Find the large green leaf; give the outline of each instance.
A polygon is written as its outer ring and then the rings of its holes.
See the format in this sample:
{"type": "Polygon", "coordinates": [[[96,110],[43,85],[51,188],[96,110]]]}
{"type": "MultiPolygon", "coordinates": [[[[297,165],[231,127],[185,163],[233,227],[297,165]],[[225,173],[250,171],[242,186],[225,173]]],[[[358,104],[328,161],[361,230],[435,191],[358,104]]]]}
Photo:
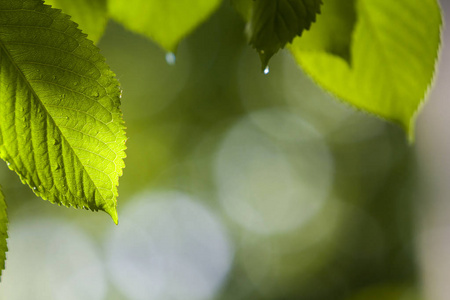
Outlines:
{"type": "Polygon", "coordinates": [[[154,40],[167,51],[174,52],[180,40],[192,31],[217,9],[221,0],[135,0],[108,0],[109,10],[113,18],[124,25],[128,29],[144,35],[154,40]]]}
{"type": "Polygon", "coordinates": [[[85,36],[67,16],[37,0],[1,0],[0,5],[0,157],[6,161],[10,168],[16,171],[24,182],[31,186],[36,194],[54,203],[105,211],[117,222],[116,204],[118,180],[124,166],[125,133],[120,108],[120,91],[114,73],[108,68],[98,50],[85,36]]]}
{"type": "Polygon", "coordinates": [[[4,197],[3,193],[0,186],[0,277],[5,267],[6,255],[7,250],[8,252],[7,243],[7,237],[8,239],[7,230],[8,221],[7,214],[7,208],[4,197]]]}
{"type": "MultiPolygon", "coordinates": [[[[246,30],[250,44],[258,51],[264,69],[270,59],[279,49],[284,48],[286,44],[292,42],[295,36],[300,36],[305,29],[309,29],[311,25],[316,19],[316,14],[320,13],[321,0],[254,0],[246,30]]],[[[242,7],[240,10],[242,15],[242,7]]],[[[235,7],[240,7],[235,4],[235,7]]]]}
{"type": "Polygon", "coordinates": [[[66,14],[70,15],[73,22],[79,23],[79,27],[84,33],[88,34],[88,38],[95,42],[99,40],[105,30],[108,18],[107,9],[107,0],[45,0],[45,4],[51,5],[55,8],[59,8],[66,14]]]}
{"type": "Polygon", "coordinates": [[[345,44],[350,41],[348,31],[352,28],[351,11],[337,8],[348,6],[348,0],[325,0],[323,12],[317,24],[336,24],[336,28],[326,31],[319,26],[315,26],[301,38],[295,40],[290,49],[298,62],[317,83],[343,100],[363,110],[400,124],[412,140],[414,135],[414,123],[416,114],[424,99],[432,81],[440,43],[440,29],[442,23],[440,9],[436,0],[413,1],[409,0],[356,0],[357,20],[347,55],[345,44]]]}

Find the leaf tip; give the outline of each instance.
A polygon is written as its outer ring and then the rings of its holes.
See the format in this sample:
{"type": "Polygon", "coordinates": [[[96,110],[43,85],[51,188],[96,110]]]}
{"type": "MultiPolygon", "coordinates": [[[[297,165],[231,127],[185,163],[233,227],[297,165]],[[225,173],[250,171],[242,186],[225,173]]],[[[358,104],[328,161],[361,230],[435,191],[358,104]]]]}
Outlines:
{"type": "Polygon", "coordinates": [[[395,125],[399,126],[404,134],[409,145],[411,146],[414,144],[415,140],[415,126],[417,114],[417,111],[416,113],[410,116],[405,119],[401,120],[385,119],[387,120],[394,123],[395,125]]]}
{"type": "Polygon", "coordinates": [[[105,212],[110,215],[110,216],[115,224],[118,225],[118,216],[117,209],[114,207],[107,207],[109,208],[105,208],[105,212]]]}
{"type": "Polygon", "coordinates": [[[268,70],[268,65],[269,61],[274,54],[275,53],[267,53],[266,51],[262,50],[258,50],[259,58],[260,56],[261,66],[261,71],[265,74],[266,74],[266,70],[268,70]]]}
{"type": "Polygon", "coordinates": [[[407,134],[408,143],[410,146],[414,144],[415,140],[415,118],[412,118],[408,125],[409,126],[405,126],[405,131],[407,134]]]}

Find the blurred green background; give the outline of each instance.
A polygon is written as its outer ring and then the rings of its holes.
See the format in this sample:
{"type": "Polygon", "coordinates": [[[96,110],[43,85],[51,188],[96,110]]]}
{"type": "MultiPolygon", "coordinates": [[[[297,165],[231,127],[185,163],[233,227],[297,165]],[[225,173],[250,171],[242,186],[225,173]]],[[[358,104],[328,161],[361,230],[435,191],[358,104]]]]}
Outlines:
{"type": "Polygon", "coordinates": [[[122,107],[128,134],[126,166],[119,188],[119,226],[115,226],[107,215],[58,207],[35,197],[4,164],[0,169],[0,179],[8,202],[10,218],[7,264],[0,288],[0,299],[83,299],[228,300],[249,299],[368,300],[372,299],[397,300],[426,299],[440,287],[424,285],[435,269],[423,267],[428,249],[420,243],[424,216],[428,214],[431,195],[423,185],[432,180],[433,168],[420,168],[433,158],[433,143],[442,140],[425,121],[435,119],[429,108],[419,122],[418,146],[409,146],[401,129],[338,102],[315,85],[300,69],[286,51],[272,58],[269,75],[261,74],[258,55],[246,44],[243,22],[226,0],[220,9],[179,45],[175,61],[149,40],[129,32],[112,21],[98,45],[123,87],[122,107]]]}

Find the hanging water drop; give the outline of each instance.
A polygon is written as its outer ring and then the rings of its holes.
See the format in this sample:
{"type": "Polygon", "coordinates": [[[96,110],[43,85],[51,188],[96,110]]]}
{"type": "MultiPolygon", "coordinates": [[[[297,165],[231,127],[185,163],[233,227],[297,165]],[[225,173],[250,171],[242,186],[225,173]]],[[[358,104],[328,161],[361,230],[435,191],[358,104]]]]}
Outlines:
{"type": "Polygon", "coordinates": [[[270,71],[269,66],[266,66],[263,72],[265,75],[269,74],[270,71]]]}
{"type": "Polygon", "coordinates": [[[38,188],[34,187],[33,186],[33,190],[36,190],[38,188]]]}
{"type": "Polygon", "coordinates": [[[174,65],[176,61],[176,57],[174,53],[172,52],[168,52],[165,57],[167,64],[172,65],[174,65]]]}

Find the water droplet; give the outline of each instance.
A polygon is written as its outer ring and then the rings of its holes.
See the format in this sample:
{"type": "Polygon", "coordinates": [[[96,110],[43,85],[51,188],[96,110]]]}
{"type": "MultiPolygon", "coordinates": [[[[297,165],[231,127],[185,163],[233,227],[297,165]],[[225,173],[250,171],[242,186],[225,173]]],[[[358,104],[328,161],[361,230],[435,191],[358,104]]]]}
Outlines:
{"type": "Polygon", "coordinates": [[[76,82],[72,83],[76,86],[78,85],[78,82],[74,81],[76,82]]]}
{"type": "Polygon", "coordinates": [[[9,166],[12,164],[10,162],[6,161],[8,167],[9,166]]]}
{"type": "Polygon", "coordinates": [[[268,66],[267,65],[263,72],[265,75],[269,74],[270,70],[268,66]]]}
{"type": "Polygon", "coordinates": [[[34,187],[33,186],[33,190],[36,190],[38,188],[34,187]]]}
{"type": "Polygon", "coordinates": [[[98,98],[99,97],[99,93],[96,91],[91,95],[95,98],[98,98]]]}
{"type": "Polygon", "coordinates": [[[123,94],[123,90],[121,89],[120,88],[120,93],[119,98],[121,99],[123,94]]]}
{"type": "Polygon", "coordinates": [[[167,53],[166,54],[165,59],[167,63],[167,64],[172,65],[174,65],[176,61],[176,57],[174,53],[170,52],[169,52],[167,53]]]}
{"type": "Polygon", "coordinates": [[[264,50],[260,50],[260,53],[263,54],[266,52],[264,50]]]}

